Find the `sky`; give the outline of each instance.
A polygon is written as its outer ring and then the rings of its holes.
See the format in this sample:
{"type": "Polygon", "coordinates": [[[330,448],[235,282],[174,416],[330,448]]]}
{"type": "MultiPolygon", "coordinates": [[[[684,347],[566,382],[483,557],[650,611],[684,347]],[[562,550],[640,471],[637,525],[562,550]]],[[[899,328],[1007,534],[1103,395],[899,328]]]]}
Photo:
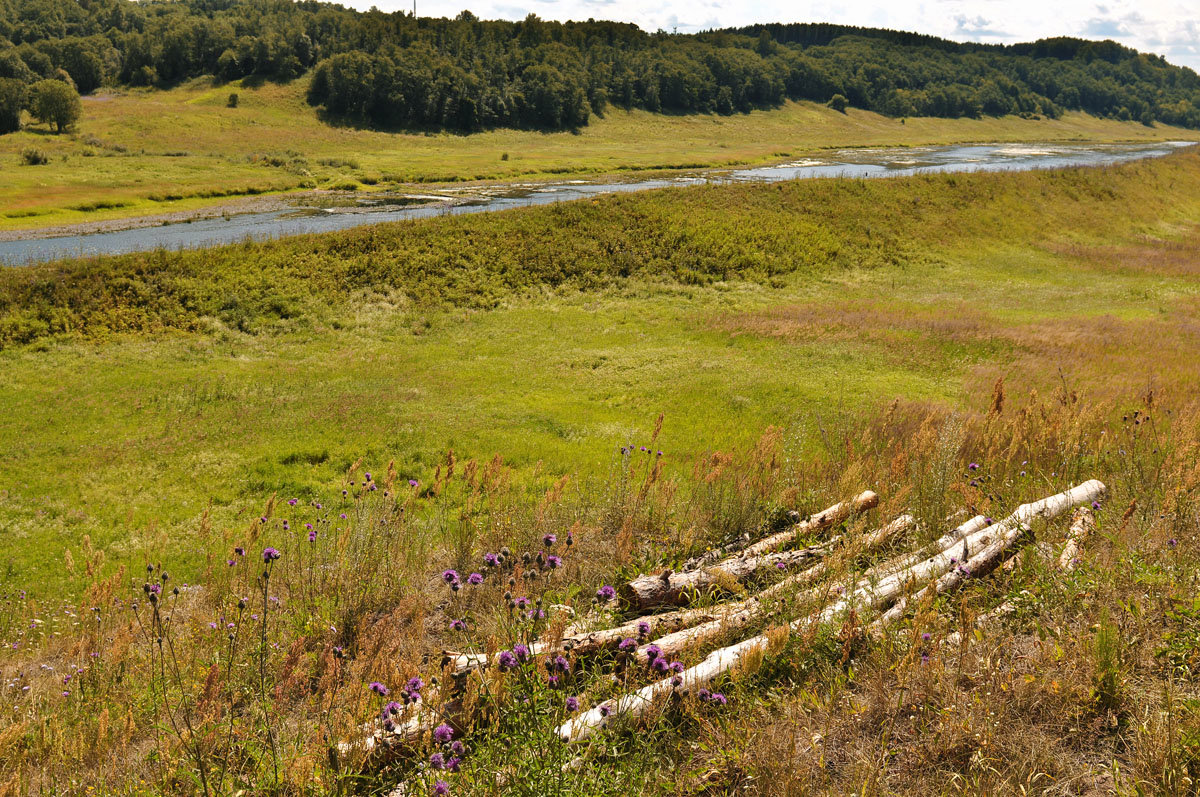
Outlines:
{"type": "MultiPolygon", "coordinates": [[[[1172,63],[1200,70],[1200,0],[1138,0],[1134,2],[1097,2],[1090,0],[858,0],[794,2],[783,0],[660,0],[653,2],[630,0],[417,0],[419,16],[454,16],[465,9],[484,19],[521,19],[533,12],[545,20],[584,20],[590,18],[633,22],[645,29],[690,32],[717,27],[729,27],[761,22],[829,22],[914,31],[961,41],[1011,43],[1061,35],[1093,39],[1112,39],[1139,50],[1159,53],[1172,63]]],[[[373,0],[384,11],[412,9],[412,0],[373,0]]],[[[372,5],[371,0],[340,0],[362,9],[372,5]]]]}

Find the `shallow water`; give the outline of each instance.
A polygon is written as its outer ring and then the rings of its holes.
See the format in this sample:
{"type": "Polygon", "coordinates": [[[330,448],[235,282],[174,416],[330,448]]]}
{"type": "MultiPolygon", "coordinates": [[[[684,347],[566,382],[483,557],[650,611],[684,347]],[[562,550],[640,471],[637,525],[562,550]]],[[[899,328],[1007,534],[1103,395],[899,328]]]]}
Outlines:
{"type": "Polygon", "coordinates": [[[575,200],[607,193],[628,192],[700,183],[743,182],[767,182],[820,177],[888,177],[933,172],[971,172],[1109,165],[1168,154],[1191,142],[1162,142],[1137,144],[996,144],[906,148],[875,148],[839,150],[825,156],[769,166],[705,172],[672,178],[610,182],[566,181],[558,183],[522,184],[436,192],[433,203],[408,204],[398,196],[365,195],[349,213],[345,207],[315,208],[298,199],[295,208],[259,213],[249,213],[135,229],[16,241],[0,241],[0,264],[23,265],[59,258],[151,250],[195,248],[308,233],[325,232],[392,221],[492,211],[575,200]]]}

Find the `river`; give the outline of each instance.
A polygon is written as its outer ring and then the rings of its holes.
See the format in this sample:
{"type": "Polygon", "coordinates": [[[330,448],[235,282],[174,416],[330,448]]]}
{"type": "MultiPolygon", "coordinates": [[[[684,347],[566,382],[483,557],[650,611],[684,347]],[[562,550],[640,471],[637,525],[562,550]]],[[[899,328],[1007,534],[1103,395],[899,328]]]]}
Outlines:
{"type": "Polygon", "coordinates": [[[701,183],[740,182],[768,182],[821,177],[876,178],[936,172],[1000,171],[1111,165],[1168,154],[1192,142],[1161,142],[1122,144],[983,144],[904,148],[868,148],[839,150],[787,163],[747,168],[704,171],[671,178],[514,184],[430,191],[418,197],[373,193],[334,199],[334,207],[313,207],[310,194],[293,207],[121,230],[0,242],[0,264],[23,265],[63,258],[152,250],[194,248],[302,234],[334,231],[358,226],[411,219],[484,212],[574,200],[610,193],[628,192],[701,183]]]}

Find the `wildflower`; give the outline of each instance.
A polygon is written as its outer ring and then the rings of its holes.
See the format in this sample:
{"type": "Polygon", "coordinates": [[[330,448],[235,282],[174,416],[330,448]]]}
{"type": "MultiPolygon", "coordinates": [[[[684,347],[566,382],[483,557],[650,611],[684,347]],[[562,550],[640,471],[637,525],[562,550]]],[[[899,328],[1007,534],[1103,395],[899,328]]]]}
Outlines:
{"type": "Polygon", "coordinates": [[[407,688],[410,692],[419,694],[421,690],[425,687],[425,684],[419,676],[414,676],[409,679],[406,685],[407,688]]]}
{"type": "Polygon", "coordinates": [[[706,701],[710,698],[712,693],[706,688],[702,688],[697,692],[697,696],[701,701],[706,701]]]}
{"type": "Polygon", "coordinates": [[[344,513],[340,513],[339,516],[339,518],[344,520],[347,519],[347,515],[344,513]]]}
{"type": "Polygon", "coordinates": [[[670,665],[663,656],[650,661],[649,664],[655,671],[662,673],[670,672],[670,665]]]}
{"type": "Polygon", "coordinates": [[[501,651],[498,657],[498,667],[501,671],[505,671],[513,669],[517,666],[517,662],[516,658],[511,651],[501,651]]]}
{"type": "Polygon", "coordinates": [[[559,685],[559,675],[550,675],[547,680],[550,687],[555,688],[559,685]]]}
{"type": "Polygon", "coordinates": [[[979,464],[978,463],[972,462],[968,466],[971,471],[975,471],[979,468],[979,464]]]}
{"type": "Polygon", "coordinates": [[[451,744],[450,748],[453,754],[457,756],[462,756],[465,752],[465,748],[461,741],[456,740],[451,744]]]}
{"type": "Polygon", "coordinates": [[[555,569],[560,566],[562,561],[560,557],[552,554],[547,557],[546,562],[547,567],[551,569],[555,569]]]}
{"type": "Polygon", "coordinates": [[[308,535],[308,539],[310,543],[314,543],[318,536],[316,530],[310,530],[308,535]]]}
{"type": "Polygon", "coordinates": [[[435,752],[430,757],[429,762],[431,767],[436,770],[441,770],[445,768],[445,762],[444,755],[440,752],[435,752]]]}
{"type": "Polygon", "coordinates": [[[574,712],[578,710],[579,706],[578,698],[574,696],[568,696],[565,701],[565,707],[568,712],[574,712]]]}
{"type": "Polygon", "coordinates": [[[401,711],[401,704],[395,701],[391,701],[386,704],[382,711],[383,718],[396,715],[401,711]]]}
{"type": "Polygon", "coordinates": [[[368,687],[373,692],[380,696],[387,696],[389,692],[388,688],[380,682],[371,682],[368,687]]]}
{"type": "Polygon", "coordinates": [[[682,685],[683,681],[682,676],[676,675],[671,679],[671,683],[672,687],[677,688],[682,685]]]}
{"type": "Polygon", "coordinates": [[[412,487],[417,487],[419,483],[418,480],[414,479],[409,479],[408,484],[412,487]]]}
{"type": "Polygon", "coordinates": [[[1091,505],[1093,510],[1098,511],[1101,509],[1101,504],[1097,501],[1093,501],[1091,505]]]}
{"type": "Polygon", "coordinates": [[[372,477],[370,473],[366,472],[364,476],[366,482],[370,482],[372,481],[372,477]]]}
{"type": "Polygon", "coordinates": [[[469,584],[473,585],[477,585],[482,584],[484,579],[482,575],[478,573],[471,573],[467,580],[469,584]]]}
{"type": "Polygon", "coordinates": [[[278,550],[272,547],[266,547],[262,554],[264,562],[269,563],[279,559],[281,554],[278,550]]]}
{"type": "Polygon", "coordinates": [[[517,659],[522,663],[526,662],[530,656],[530,652],[528,647],[522,643],[518,643],[513,648],[513,653],[517,659]]]}
{"type": "Polygon", "coordinates": [[[450,585],[458,584],[459,580],[459,574],[454,569],[448,569],[442,572],[441,578],[444,582],[450,585]]]}
{"type": "Polygon", "coordinates": [[[514,601],[514,605],[519,609],[524,610],[531,604],[528,598],[524,596],[518,596],[514,601]]]}
{"type": "Polygon", "coordinates": [[[709,701],[722,706],[727,705],[727,698],[721,693],[712,693],[709,701]]]}
{"type": "Polygon", "coordinates": [[[787,563],[783,561],[777,561],[776,564],[777,569],[783,570],[787,569],[787,563]]]}
{"type": "Polygon", "coordinates": [[[931,635],[929,632],[925,632],[921,634],[921,638],[922,640],[927,642],[931,640],[931,635]]]}
{"type": "Polygon", "coordinates": [[[648,661],[652,661],[661,656],[662,651],[658,646],[652,644],[646,648],[646,653],[648,661]]]}
{"type": "Polygon", "coordinates": [[[236,564],[235,560],[231,559],[227,560],[227,565],[232,567],[236,564]]]}
{"type": "Polygon", "coordinates": [[[455,756],[447,760],[446,765],[446,769],[453,772],[457,772],[459,770],[461,762],[461,757],[455,756]]]}
{"type": "Polygon", "coordinates": [[[623,652],[629,652],[635,650],[637,646],[637,642],[632,638],[625,638],[618,644],[618,649],[623,652]]]}
{"type": "Polygon", "coordinates": [[[287,501],[288,506],[296,506],[298,502],[298,499],[294,498],[292,498],[287,501]]]}
{"type": "Polygon", "coordinates": [[[434,729],[434,738],[441,743],[446,743],[450,742],[453,736],[453,729],[448,725],[443,723],[434,729]]]}
{"type": "Polygon", "coordinates": [[[596,598],[602,602],[606,602],[612,600],[616,594],[615,589],[609,585],[604,585],[596,592],[596,598]]]}
{"type": "Polygon", "coordinates": [[[645,621],[640,621],[637,626],[639,637],[644,637],[649,635],[651,629],[649,623],[645,621]]]}
{"type": "Polygon", "coordinates": [[[993,518],[989,517],[985,517],[984,521],[985,525],[989,526],[994,524],[995,522],[993,518]]]}
{"type": "Polygon", "coordinates": [[[498,566],[500,561],[496,554],[488,552],[484,556],[484,562],[486,567],[494,567],[498,566]]]}
{"type": "Polygon", "coordinates": [[[1174,549],[1177,545],[1177,540],[1174,538],[1172,538],[1167,541],[1168,548],[1174,549]]]}
{"type": "Polygon", "coordinates": [[[442,797],[449,793],[449,784],[441,780],[436,780],[433,789],[435,795],[442,797]]]}
{"type": "Polygon", "coordinates": [[[675,661],[670,664],[670,669],[678,673],[682,673],[684,671],[685,667],[683,663],[679,661],[675,661]]]}
{"type": "Polygon", "coordinates": [[[603,705],[599,707],[599,712],[602,717],[607,717],[610,712],[610,707],[607,705],[603,705]]]}
{"type": "Polygon", "coordinates": [[[245,552],[244,548],[240,547],[235,547],[234,551],[237,556],[244,556],[245,552]]]}
{"type": "Polygon", "coordinates": [[[550,663],[554,668],[564,672],[569,671],[570,667],[569,661],[565,657],[560,654],[555,657],[550,663]]]}
{"type": "Polygon", "coordinates": [[[465,620],[461,619],[453,619],[450,624],[450,629],[456,631],[465,631],[467,627],[465,620]]]}

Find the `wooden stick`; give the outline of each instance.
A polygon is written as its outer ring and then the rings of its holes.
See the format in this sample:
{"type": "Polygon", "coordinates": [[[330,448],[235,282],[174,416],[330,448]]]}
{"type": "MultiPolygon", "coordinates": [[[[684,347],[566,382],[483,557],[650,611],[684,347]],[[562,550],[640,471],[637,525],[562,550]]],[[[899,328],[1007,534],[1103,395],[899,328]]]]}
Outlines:
{"type": "Polygon", "coordinates": [[[640,612],[665,604],[680,604],[688,602],[691,595],[716,587],[731,579],[741,581],[752,577],[762,569],[772,567],[780,560],[791,564],[825,555],[836,540],[786,553],[773,553],[801,535],[828,528],[847,519],[853,513],[868,510],[878,504],[878,497],[874,492],[866,491],[851,501],[834,505],[783,532],[778,533],[747,547],[739,556],[726,558],[709,568],[679,573],[666,570],[659,574],[638,576],[621,587],[621,597],[625,604],[640,612]]]}
{"type": "MultiPolygon", "coordinates": [[[[679,674],[654,682],[635,692],[601,704],[575,717],[559,728],[559,736],[567,742],[578,742],[591,736],[611,718],[621,716],[642,716],[657,700],[679,691],[686,691],[704,686],[749,658],[767,652],[774,634],[759,635],[713,652],[701,662],[679,674]]],[[[868,585],[830,605],[814,617],[803,617],[786,626],[789,633],[812,627],[835,618],[850,609],[878,607],[899,596],[911,581],[923,581],[942,575],[950,569],[952,556],[946,551],[942,551],[902,572],[885,578],[876,585],[868,585]]],[[[1075,505],[1094,501],[1105,489],[1101,482],[1092,480],[1067,491],[1020,507],[1003,522],[963,539],[964,548],[968,550],[991,546],[995,541],[1006,539],[1014,530],[1019,534],[1022,526],[1036,517],[1052,517],[1075,505]]]]}

